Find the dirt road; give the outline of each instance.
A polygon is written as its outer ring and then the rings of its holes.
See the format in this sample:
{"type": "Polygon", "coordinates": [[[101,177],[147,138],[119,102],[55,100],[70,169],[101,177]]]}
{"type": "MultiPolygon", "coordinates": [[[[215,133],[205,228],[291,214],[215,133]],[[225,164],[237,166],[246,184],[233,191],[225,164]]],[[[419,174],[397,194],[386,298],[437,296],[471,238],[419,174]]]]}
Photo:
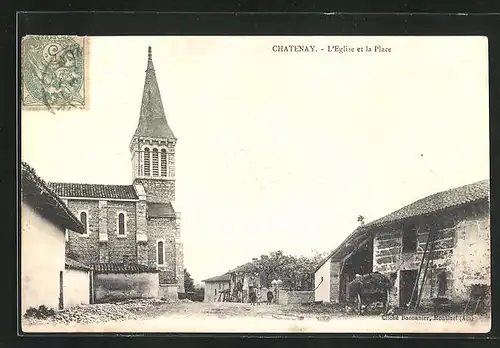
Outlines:
{"type": "Polygon", "coordinates": [[[379,315],[359,316],[332,312],[332,307],[322,306],[297,306],[261,305],[253,306],[237,303],[176,303],[160,304],[145,308],[137,306],[133,319],[115,320],[100,322],[74,323],[51,323],[40,321],[33,321],[23,326],[24,332],[160,332],[164,333],[185,332],[260,332],[314,332],[335,333],[374,332],[378,333],[427,332],[488,332],[490,327],[490,319],[481,317],[469,318],[464,319],[454,316],[435,318],[431,316],[401,316],[385,318],[379,315]]]}

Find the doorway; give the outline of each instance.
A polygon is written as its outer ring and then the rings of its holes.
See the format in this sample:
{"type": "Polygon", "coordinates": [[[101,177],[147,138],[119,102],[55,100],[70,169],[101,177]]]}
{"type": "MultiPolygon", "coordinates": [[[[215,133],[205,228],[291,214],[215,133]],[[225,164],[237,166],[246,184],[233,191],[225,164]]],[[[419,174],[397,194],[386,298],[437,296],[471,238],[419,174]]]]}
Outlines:
{"type": "Polygon", "coordinates": [[[399,303],[400,307],[406,307],[411,300],[411,306],[414,306],[416,303],[417,297],[415,294],[418,294],[418,284],[413,298],[412,295],[415,284],[417,280],[418,270],[401,270],[400,273],[399,296],[399,303]]]}

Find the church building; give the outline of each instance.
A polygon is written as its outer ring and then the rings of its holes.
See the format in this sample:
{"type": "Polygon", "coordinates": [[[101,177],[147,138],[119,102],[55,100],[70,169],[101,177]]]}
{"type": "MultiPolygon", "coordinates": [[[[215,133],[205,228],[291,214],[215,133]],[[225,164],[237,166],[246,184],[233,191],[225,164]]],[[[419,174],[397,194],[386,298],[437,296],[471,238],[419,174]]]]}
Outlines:
{"type": "Polygon", "coordinates": [[[53,182],[48,184],[63,200],[84,225],[85,233],[81,234],[71,231],[66,232],[66,256],[92,266],[94,270],[109,270],[125,268],[141,269],[158,272],[160,285],[166,285],[176,288],[178,293],[184,293],[183,252],[180,229],[180,214],[175,208],[175,149],[177,140],[167,122],[153,64],[151,47],[149,47],[146,73],[138,126],[132,138],[129,146],[132,168],[132,185],[111,185],[53,182]]]}

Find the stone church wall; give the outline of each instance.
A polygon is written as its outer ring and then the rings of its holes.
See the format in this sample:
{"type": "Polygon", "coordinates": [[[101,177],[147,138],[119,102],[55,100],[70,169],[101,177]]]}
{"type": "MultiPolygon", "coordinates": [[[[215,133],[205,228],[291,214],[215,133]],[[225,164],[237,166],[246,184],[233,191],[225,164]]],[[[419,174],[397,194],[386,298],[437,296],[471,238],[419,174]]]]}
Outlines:
{"type": "Polygon", "coordinates": [[[175,242],[177,230],[176,229],[175,218],[152,218],[148,220],[148,249],[147,247],[148,254],[149,266],[156,267],[157,263],[157,241],[160,240],[164,241],[165,249],[164,257],[165,259],[164,266],[158,265],[160,272],[160,283],[175,283],[176,277],[176,247],[175,242]]]}
{"type": "Polygon", "coordinates": [[[117,201],[79,200],[74,200],[68,199],[68,208],[79,217],[81,211],[86,211],[88,220],[89,230],[88,236],[83,236],[73,232],[69,234],[67,255],[87,264],[103,262],[137,262],[136,231],[136,213],[135,202],[117,201]],[[126,233],[124,237],[118,236],[117,227],[117,220],[119,212],[124,212],[126,216],[126,233]],[[99,241],[99,234],[107,236],[107,242],[99,241]]]}
{"type": "Polygon", "coordinates": [[[149,178],[147,179],[137,179],[134,181],[134,185],[139,183],[143,185],[146,193],[148,202],[159,202],[157,203],[175,201],[175,180],[171,179],[159,179],[149,178]]]}
{"type": "Polygon", "coordinates": [[[71,231],[68,236],[68,256],[78,261],[88,264],[99,262],[99,201],[95,200],[68,200],[68,208],[79,218],[82,211],[87,212],[88,228],[88,235],[81,235],[71,231]]]}

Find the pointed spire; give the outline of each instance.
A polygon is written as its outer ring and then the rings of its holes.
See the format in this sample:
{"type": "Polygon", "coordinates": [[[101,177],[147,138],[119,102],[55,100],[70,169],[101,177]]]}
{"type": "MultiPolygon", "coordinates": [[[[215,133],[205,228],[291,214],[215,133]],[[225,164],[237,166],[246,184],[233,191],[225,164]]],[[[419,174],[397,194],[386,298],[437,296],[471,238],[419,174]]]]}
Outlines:
{"type": "Polygon", "coordinates": [[[156,77],[153,63],[151,45],[148,48],[148,60],[145,79],[140,115],[138,126],[135,132],[135,136],[168,139],[176,139],[167,122],[156,77]]]}
{"type": "Polygon", "coordinates": [[[154,67],[152,57],[152,50],[150,45],[148,48],[148,60],[147,69],[146,71],[150,70],[154,71],[154,67]]]}

